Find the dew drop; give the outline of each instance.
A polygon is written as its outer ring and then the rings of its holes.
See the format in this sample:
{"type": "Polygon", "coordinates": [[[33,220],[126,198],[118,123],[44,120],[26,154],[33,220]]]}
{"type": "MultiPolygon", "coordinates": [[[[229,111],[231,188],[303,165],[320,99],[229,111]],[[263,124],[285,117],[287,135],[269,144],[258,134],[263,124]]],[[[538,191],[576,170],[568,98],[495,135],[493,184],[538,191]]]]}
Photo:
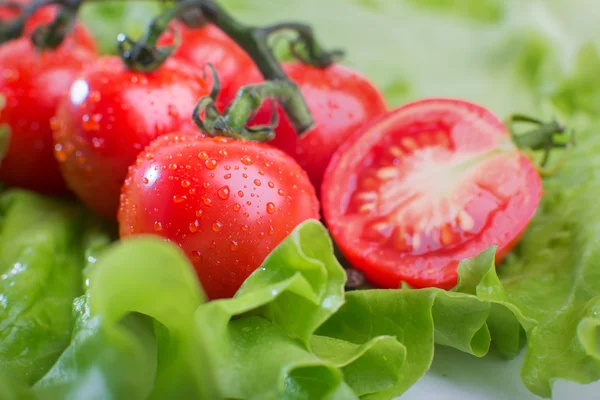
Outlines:
{"type": "Polygon", "coordinates": [[[203,202],[206,206],[211,206],[212,204],[212,200],[205,195],[204,194],[201,198],[203,202]]]}
{"type": "Polygon", "coordinates": [[[212,229],[214,232],[218,232],[222,231],[223,227],[223,224],[220,222],[219,221],[215,221],[212,225],[212,229]]]}
{"type": "Polygon", "coordinates": [[[222,186],[217,192],[218,196],[223,200],[225,200],[229,199],[230,193],[230,188],[227,186],[222,186]]]}
{"type": "Polygon", "coordinates": [[[238,197],[243,198],[244,196],[244,192],[240,190],[240,191],[237,192],[238,196],[238,197]]]}
{"type": "Polygon", "coordinates": [[[253,161],[251,157],[246,155],[246,156],[241,157],[241,162],[245,165],[252,165],[253,163],[253,161]]]}
{"type": "Polygon", "coordinates": [[[258,174],[262,176],[264,175],[264,171],[262,170],[258,170],[258,174]]]}
{"type": "Polygon", "coordinates": [[[259,179],[254,179],[254,181],[253,181],[256,186],[261,186],[262,183],[261,182],[259,179]]]}
{"type": "Polygon", "coordinates": [[[247,231],[249,230],[249,226],[247,225],[242,225],[241,230],[246,232],[247,231]]]}
{"type": "Polygon", "coordinates": [[[229,165],[227,165],[223,168],[228,171],[231,169],[231,166],[229,165]]]}
{"type": "Polygon", "coordinates": [[[232,175],[230,174],[226,174],[225,176],[224,174],[224,179],[230,179],[232,175]]]}
{"type": "Polygon", "coordinates": [[[270,188],[274,188],[275,186],[276,185],[272,182],[270,181],[269,180],[268,185],[270,188]]]}
{"type": "Polygon", "coordinates": [[[233,251],[237,251],[238,249],[238,242],[234,240],[232,240],[231,243],[230,250],[233,251]]]}
{"type": "Polygon", "coordinates": [[[181,186],[184,188],[188,188],[191,184],[192,183],[188,180],[182,180],[181,182],[181,186]]]}
{"type": "Polygon", "coordinates": [[[282,196],[284,195],[284,191],[281,189],[279,189],[278,192],[279,195],[282,196]]]}
{"type": "Polygon", "coordinates": [[[209,156],[208,155],[207,153],[203,151],[203,152],[198,153],[198,158],[202,160],[207,160],[209,156]]]}
{"type": "Polygon", "coordinates": [[[198,262],[201,261],[202,257],[201,253],[198,251],[192,251],[190,254],[192,261],[198,262]]]}
{"type": "Polygon", "coordinates": [[[148,178],[144,177],[142,180],[142,181],[144,184],[148,184],[150,182],[148,178]]]}
{"type": "Polygon", "coordinates": [[[209,189],[211,185],[209,182],[205,182],[204,181],[203,186],[205,189],[209,189]]]}
{"type": "Polygon", "coordinates": [[[266,204],[266,209],[269,214],[273,214],[275,211],[275,204],[271,202],[270,202],[266,204]]]}
{"type": "Polygon", "coordinates": [[[203,214],[203,211],[201,209],[197,209],[195,213],[196,217],[200,218],[203,214]]]}
{"type": "Polygon", "coordinates": [[[82,118],[82,128],[86,131],[98,131],[100,128],[99,122],[101,119],[103,117],[99,114],[94,114],[93,116],[87,115],[89,114],[84,114],[82,118]]]}
{"type": "Polygon", "coordinates": [[[174,197],[173,195],[173,202],[177,204],[184,202],[187,198],[187,196],[186,195],[180,196],[175,195],[174,197]]]}
{"type": "Polygon", "coordinates": [[[220,149],[218,152],[219,155],[223,157],[229,156],[228,155],[228,151],[227,153],[226,149],[220,149]]]}
{"type": "Polygon", "coordinates": [[[154,230],[157,231],[157,232],[162,230],[162,226],[161,222],[157,221],[155,221],[154,224],[154,230]]]}
{"type": "Polygon", "coordinates": [[[195,233],[198,231],[199,227],[200,224],[198,220],[195,220],[195,221],[189,224],[188,228],[191,233],[195,233]]]}
{"type": "Polygon", "coordinates": [[[237,212],[238,211],[239,211],[241,207],[239,203],[238,205],[237,203],[233,206],[233,210],[237,212]]]}
{"type": "Polygon", "coordinates": [[[169,165],[169,169],[173,171],[175,171],[177,168],[177,164],[172,163],[170,164],[169,165]]]}
{"type": "Polygon", "coordinates": [[[273,226],[271,224],[268,229],[268,233],[270,236],[273,235],[275,230],[273,226]]]}
{"type": "Polygon", "coordinates": [[[209,170],[213,170],[216,169],[218,165],[218,161],[215,159],[208,159],[205,161],[205,165],[209,170]]]}

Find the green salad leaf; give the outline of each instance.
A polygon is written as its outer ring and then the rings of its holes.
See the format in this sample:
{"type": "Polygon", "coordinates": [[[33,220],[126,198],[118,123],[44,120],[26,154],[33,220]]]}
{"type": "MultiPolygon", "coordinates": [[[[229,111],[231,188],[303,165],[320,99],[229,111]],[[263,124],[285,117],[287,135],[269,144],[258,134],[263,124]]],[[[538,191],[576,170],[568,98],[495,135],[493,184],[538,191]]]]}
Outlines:
{"type": "Polygon", "coordinates": [[[84,267],[110,238],[100,222],[87,214],[80,206],[67,202],[50,199],[24,191],[10,191],[0,194],[0,321],[0,375],[33,383],[47,372],[68,344],[73,324],[71,309],[72,300],[83,292],[81,273],[84,267]]]}

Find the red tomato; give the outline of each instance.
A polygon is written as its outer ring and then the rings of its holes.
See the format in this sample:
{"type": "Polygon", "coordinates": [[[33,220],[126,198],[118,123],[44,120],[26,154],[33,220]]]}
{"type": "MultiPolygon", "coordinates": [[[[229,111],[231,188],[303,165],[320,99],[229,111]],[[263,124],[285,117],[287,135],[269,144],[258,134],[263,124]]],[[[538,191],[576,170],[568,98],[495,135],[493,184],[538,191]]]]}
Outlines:
{"type": "Polygon", "coordinates": [[[59,107],[56,120],[60,121],[54,136],[55,153],[68,186],[86,205],[100,214],[114,219],[118,209],[120,190],[128,168],[135,160],[138,153],[157,136],[193,126],[191,116],[196,103],[200,98],[209,94],[210,89],[201,72],[181,60],[170,59],[156,71],[147,74],[129,71],[118,57],[102,57],[89,67],[71,87],[70,94],[59,107]]]}
{"type": "Polygon", "coordinates": [[[7,156],[0,164],[0,180],[11,186],[16,186],[47,193],[62,193],[66,188],[53,153],[51,122],[60,101],[67,93],[71,84],[86,64],[92,62],[96,56],[91,52],[69,41],[56,50],[38,53],[28,38],[21,38],[0,46],[0,92],[6,99],[6,107],[0,113],[0,125],[5,123],[12,129],[7,156]]]}
{"type": "Polygon", "coordinates": [[[428,99],[408,104],[388,113],[362,129],[336,152],[325,175],[322,200],[324,215],[332,235],[348,260],[370,280],[381,287],[396,288],[404,281],[414,287],[438,287],[449,289],[457,283],[457,266],[460,260],[474,256],[493,245],[498,245],[497,260],[501,259],[514,245],[534,215],[542,193],[541,180],[532,162],[515,147],[501,121],[487,109],[466,101],[451,99],[428,99]]]}
{"type": "Polygon", "coordinates": [[[142,234],[157,234],[177,243],[189,257],[209,298],[231,297],[251,273],[259,267],[269,253],[302,221],[319,218],[319,205],[314,190],[305,173],[289,156],[279,150],[263,144],[219,138],[203,138],[198,136],[172,134],[158,138],[140,154],[136,164],[131,167],[122,192],[119,220],[121,237],[142,234]]]}
{"type": "MultiPolygon", "coordinates": [[[[215,68],[218,74],[221,86],[221,91],[216,101],[218,110],[224,110],[235,96],[239,88],[252,76],[258,76],[258,72],[251,58],[230,38],[214,25],[209,24],[197,29],[191,29],[180,23],[172,25],[180,36],[181,42],[174,55],[199,67],[203,67],[210,62],[215,68]]],[[[172,34],[168,33],[162,36],[158,44],[164,45],[172,43],[174,39],[172,34]]]]}
{"type": "MultiPolygon", "coordinates": [[[[28,36],[33,33],[38,26],[48,24],[52,22],[56,14],[56,8],[52,6],[47,6],[41,8],[28,19],[25,25],[24,35],[28,36]]],[[[71,36],[77,44],[90,50],[95,52],[97,49],[95,41],[85,26],[80,23],[75,23],[71,36]]],[[[7,21],[17,17],[20,11],[17,9],[0,4],[0,21],[7,21]]],[[[31,0],[12,0],[11,2],[24,5],[31,2],[31,0]]]]}
{"type": "MultiPolygon", "coordinates": [[[[279,124],[276,130],[276,138],[269,143],[283,150],[292,156],[307,172],[313,184],[319,193],[324,172],[333,154],[346,139],[358,128],[386,111],[386,106],[380,91],[363,76],[341,65],[333,65],[323,69],[296,63],[283,65],[290,79],[298,85],[315,120],[315,128],[299,138],[280,105],[278,106],[279,124]]],[[[271,107],[267,106],[262,108],[254,120],[255,123],[267,123],[271,115],[271,107]]]]}

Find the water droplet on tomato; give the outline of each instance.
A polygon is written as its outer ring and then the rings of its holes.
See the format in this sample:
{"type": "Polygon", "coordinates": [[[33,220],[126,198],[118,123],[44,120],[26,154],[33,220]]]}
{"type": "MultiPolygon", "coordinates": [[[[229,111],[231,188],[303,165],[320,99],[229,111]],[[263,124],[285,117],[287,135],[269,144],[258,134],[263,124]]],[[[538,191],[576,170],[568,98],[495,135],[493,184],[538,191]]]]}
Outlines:
{"type": "Polygon", "coordinates": [[[237,252],[238,246],[238,242],[234,240],[232,240],[231,243],[230,250],[235,252],[236,250],[237,252]]]}
{"type": "Polygon", "coordinates": [[[262,183],[261,182],[259,179],[254,179],[253,183],[257,186],[261,186],[262,183]]]}
{"type": "Polygon", "coordinates": [[[247,225],[242,225],[241,230],[246,232],[247,231],[249,230],[249,226],[247,225]]]}
{"type": "Polygon", "coordinates": [[[184,202],[187,198],[187,196],[186,195],[180,196],[175,195],[174,197],[173,195],[173,202],[177,204],[184,202]]]}
{"type": "Polygon", "coordinates": [[[251,157],[246,155],[246,156],[241,157],[241,162],[246,165],[252,165],[253,163],[253,161],[251,157]]]}
{"type": "Polygon", "coordinates": [[[196,217],[200,218],[203,214],[203,211],[201,209],[197,209],[195,213],[196,217]]]}
{"type": "Polygon", "coordinates": [[[99,114],[94,114],[93,116],[87,115],[89,114],[84,114],[82,118],[82,128],[86,131],[95,131],[99,130],[100,127],[99,122],[101,119],[103,117],[99,114]]]}
{"type": "Polygon", "coordinates": [[[53,132],[57,132],[61,127],[60,120],[56,117],[52,117],[50,120],[50,127],[53,132]]]}
{"type": "Polygon", "coordinates": [[[273,214],[274,213],[276,208],[274,203],[270,202],[266,204],[266,209],[269,214],[273,214]]]}
{"type": "Polygon", "coordinates": [[[237,212],[238,211],[239,211],[241,207],[239,203],[238,205],[237,203],[233,206],[233,210],[237,212]]]}
{"type": "Polygon", "coordinates": [[[243,198],[244,196],[244,192],[240,190],[240,191],[237,192],[238,196],[238,197],[243,198]]]}
{"type": "Polygon", "coordinates": [[[188,188],[191,184],[192,183],[188,180],[182,180],[181,182],[181,186],[184,188],[188,188]]]}
{"type": "Polygon", "coordinates": [[[281,189],[279,189],[278,192],[279,195],[282,196],[284,195],[284,191],[281,189]]]}
{"type": "Polygon", "coordinates": [[[245,173],[243,173],[242,176],[244,178],[248,178],[248,175],[245,173]]]}
{"type": "Polygon", "coordinates": [[[264,171],[262,170],[258,170],[258,174],[262,176],[264,175],[264,171]]]}
{"type": "Polygon", "coordinates": [[[223,224],[220,222],[219,221],[215,221],[212,225],[212,229],[214,232],[218,232],[222,231],[223,227],[223,224]]]}
{"type": "Polygon", "coordinates": [[[224,174],[224,179],[229,179],[233,176],[230,174],[226,174],[225,176],[224,174]]]}
{"type": "Polygon", "coordinates": [[[212,185],[208,182],[204,182],[203,185],[203,186],[205,189],[209,189],[211,186],[212,185]]]}
{"type": "Polygon", "coordinates": [[[154,224],[154,230],[157,231],[157,232],[162,230],[162,226],[161,222],[157,221],[155,221],[154,224]]]}
{"type": "Polygon", "coordinates": [[[268,185],[270,188],[274,188],[275,186],[276,185],[272,182],[270,181],[269,180],[268,185]]]}
{"type": "Polygon", "coordinates": [[[269,235],[273,235],[275,230],[273,226],[271,224],[268,229],[268,233],[269,235]]]}
{"type": "Polygon", "coordinates": [[[205,195],[204,194],[201,198],[203,202],[206,206],[211,206],[212,204],[212,200],[205,195]]]}
{"type": "Polygon", "coordinates": [[[229,156],[228,155],[228,153],[226,149],[220,149],[218,152],[219,155],[223,157],[229,156]]]}
{"type": "Polygon", "coordinates": [[[210,247],[211,249],[215,249],[217,247],[217,243],[214,239],[211,243],[210,247]]]}
{"type": "Polygon", "coordinates": [[[68,153],[63,149],[62,145],[58,144],[56,144],[55,147],[55,155],[56,159],[60,162],[64,162],[66,161],[68,157],[68,153]]]}
{"type": "Polygon", "coordinates": [[[149,183],[149,179],[145,177],[142,179],[142,181],[144,184],[148,184],[149,183]]]}
{"type": "Polygon", "coordinates": [[[101,93],[97,91],[91,91],[88,97],[91,102],[96,103],[100,101],[101,99],[101,93]]]}
{"type": "Polygon", "coordinates": [[[230,195],[230,189],[228,186],[224,186],[219,189],[218,189],[217,193],[220,199],[225,200],[229,199],[230,195]]]}
{"type": "Polygon", "coordinates": [[[223,168],[228,171],[231,169],[231,166],[229,165],[227,165],[223,168]]]}
{"type": "Polygon", "coordinates": [[[202,256],[200,252],[198,251],[192,251],[190,254],[190,258],[191,258],[193,262],[199,262],[202,260],[202,256]]]}
{"type": "Polygon", "coordinates": [[[200,224],[198,220],[195,220],[195,221],[189,224],[188,228],[191,233],[195,233],[198,231],[199,227],[200,224]]]}
{"type": "Polygon", "coordinates": [[[210,159],[206,160],[204,164],[205,164],[206,168],[210,169],[208,170],[213,170],[217,168],[218,164],[218,161],[215,159],[210,159]]]}
{"type": "Polygon", "coordinates": [[[208,155],[207,153],[203,151],[203,152],[198,153],[198,158],[202,160],[206,160],[208,159],[208,155]]]}
{"type": "Polygon", "coordinates": [[[168,166],[170,170],[175,171],[177,168],[177,164],[171,163],[172,164],[168,164],[170,165],[168,166]]]}

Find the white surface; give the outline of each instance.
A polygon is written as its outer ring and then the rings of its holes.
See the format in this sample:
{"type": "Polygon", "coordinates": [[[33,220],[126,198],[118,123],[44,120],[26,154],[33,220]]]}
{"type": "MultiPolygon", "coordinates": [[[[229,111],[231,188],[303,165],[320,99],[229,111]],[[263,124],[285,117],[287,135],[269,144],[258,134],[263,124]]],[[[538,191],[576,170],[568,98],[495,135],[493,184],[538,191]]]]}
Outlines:
{"type": "MultiPolygon", "coordinates": [[[[407,400],[539,400],[540,398],[530,393],[521,382],[519,375],[523,354],[511,361],[501,360],[491,355],[481,359],[445,347],[437,346],[434,361],[431,369],[427,375],[405,393],[400,399],[407,400]]],[[[600,381],[587,385],[581,385],[570,382],[556,381],[553,388],[553,400],[600,400],[600,381]]]]}

